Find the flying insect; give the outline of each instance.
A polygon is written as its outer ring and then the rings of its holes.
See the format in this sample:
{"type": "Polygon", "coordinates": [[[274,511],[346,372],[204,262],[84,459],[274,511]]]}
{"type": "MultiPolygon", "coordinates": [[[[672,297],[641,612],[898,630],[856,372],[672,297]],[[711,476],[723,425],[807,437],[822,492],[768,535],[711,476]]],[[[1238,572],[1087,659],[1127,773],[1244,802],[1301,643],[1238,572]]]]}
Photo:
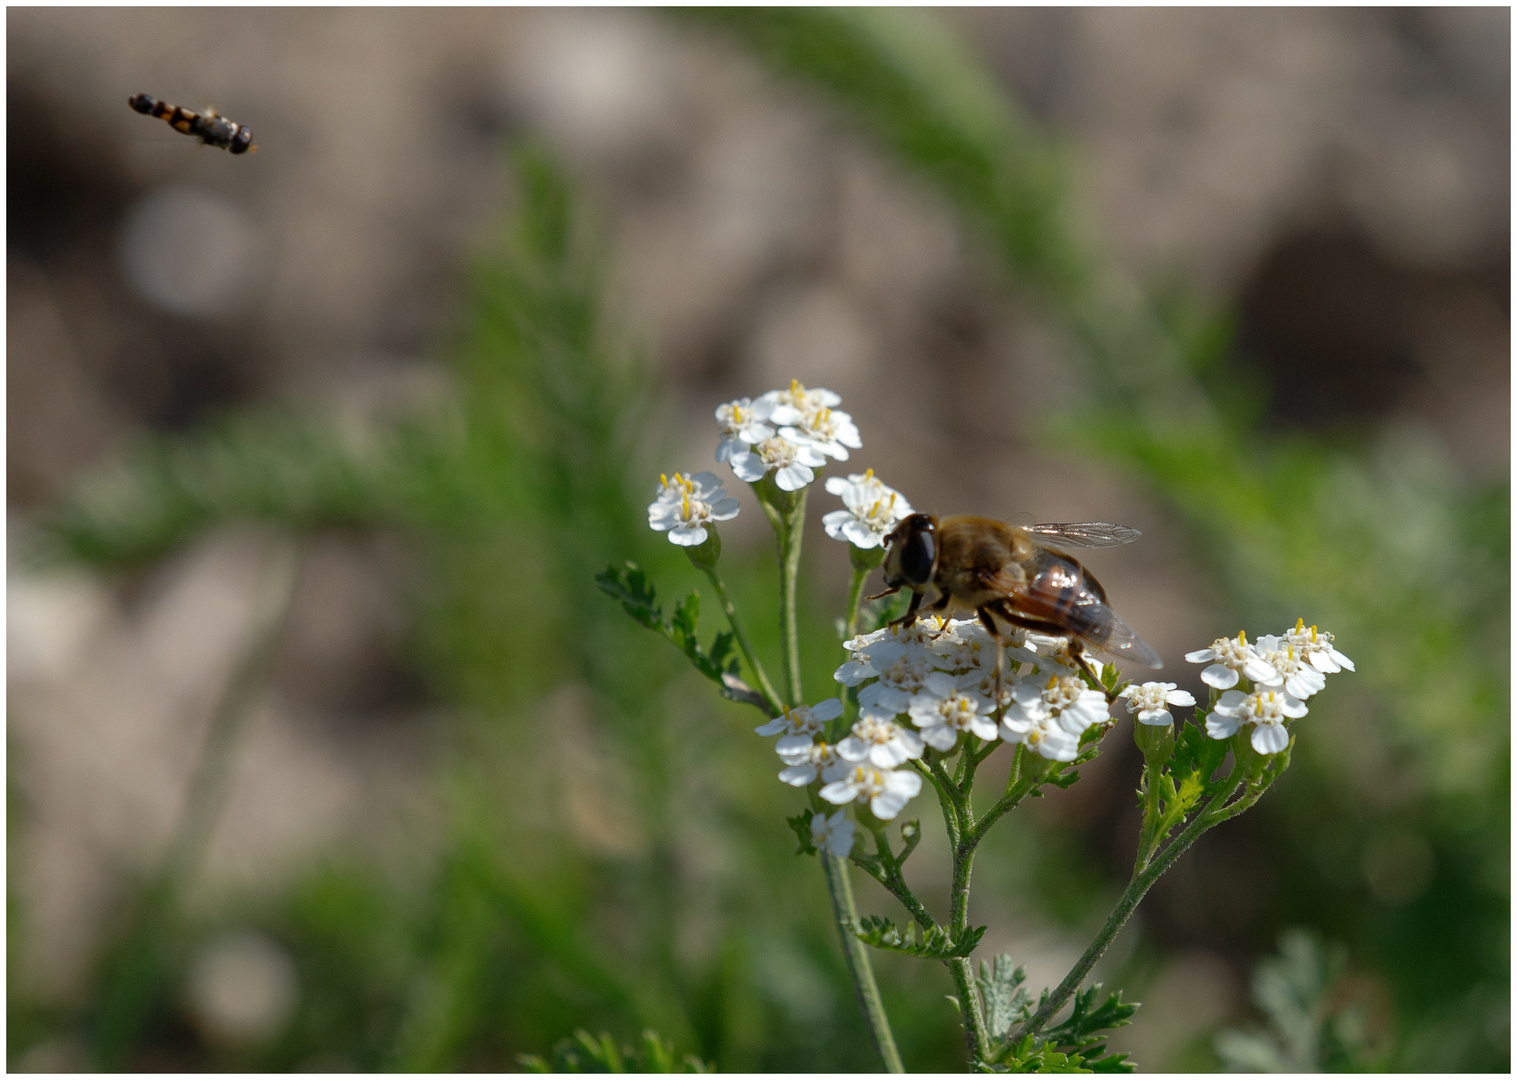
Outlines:
{"type": "Polygon", "coordinates": [[[251,131],[247,127],[220,116],[212,107],[200,113],[157,99],[147,94],[139,93],[128,98],[128,103],[135,111],[162,119],[177,131],[199,138],[204,144],[225,149],[234,155],[257,151],[251,131]]]}

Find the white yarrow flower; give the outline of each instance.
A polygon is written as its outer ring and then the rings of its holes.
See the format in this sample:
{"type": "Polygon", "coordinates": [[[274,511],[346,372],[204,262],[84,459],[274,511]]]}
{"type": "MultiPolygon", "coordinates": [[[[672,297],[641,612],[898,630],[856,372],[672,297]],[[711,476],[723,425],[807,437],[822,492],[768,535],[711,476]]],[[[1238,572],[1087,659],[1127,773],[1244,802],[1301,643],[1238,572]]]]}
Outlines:
{"type": "Polygon", "coordinates": [[[889,642],[883,642],[871,652],[872,661],[879,673],[878,679],[860,690],[858,700],[862,714],[887,719],[907,711],[914,697],[922,691],[928,678],[936,672],[930,655],[923,647],[898,645],[890,654],[896,658],[881,669],[879,651],[889,642]]]}
{"type": "Polygon", "coordinates": [[[878,767],[887,769],[894,768],[911,759],[920,758],[924,748],[923,738],[916,733],[890,720],[884,720],[864,715],[853,726],[851,735],[838,743],[838,754],[844,761],[855,762],[867,761],[878,767]]]}
{"type": "Polygon", "coordinates": [[[848,764],[840,759],[834,746],[821,741],[802,745],[793,745],[784,750],[776,750],[787,766],[778,775],[783,782],[798,787],[805,786],[817,780],[830,781],[840,775],[848,768],[848,764]]]}
{"type": "Polygon", "coordinates": [[[1296,651],[1297,655],[1325,674],[1336,673],[1343,670],[1355,671],[1354,662],[1333,646],[1334,635],[1326,631],[1321,631],[1315,626],[1305,627],[1304,620],[1298,618],[1297,626],[1282,636],[1296,651]]]}
{"type": "Polygon", "coordinates": [[[765,736],[782,735],[776,744],[776,751],[782,754],[787,750],[807,745],[824,730],[827,722],[840,716],[843,710],[842,702],[836,698],[827,698],[814,706],[782,707],[781,715],[754,729],[756,733],[765,736]]]}
{"type": "Polygon", "coordinates": [[[1262,658],[1246,640],[1244,633],[1240,631],[1237,639],[1219,638],[1208,648],[1186,654],[1185,659],[1193,663],[1213,662],[1201,672],[1201,679],[1209,686],[1222,690],[1230,689],[1238,683],[1240,675],[1260,685],[1279,685],[1281,680],[1274,668],[1262,658]]]}
{"type": "Polygon", "coordinates": [[[775,484],[784,491],[796,491],[812,483],[815,478],[814,469],[825,465],[826,459],[816,447],[796,442],[777,436],[762,440],[751,450],[734,454],[729,462],[735,474],[745,482],[754,483],[760,480],[772,469],[775,473],[775,484]]]}
{"type": "Polygon", "coordinates": [[[815,812],[811,821],[813,842],[818,849],[824,850],[837,857],[847,857],[851,851],[854,843],[855,823],[846,816],[846,808],[835,811],[831,816],[821,812],[815,812]]]}
{"type": "Polygon", "coordinates": [[[1286,692],[1303,701],[1326,687],[1326,678],[1322,672],[1307,662],[1287,639],[1270,635],[1263,635],[1258,640],[1255,647],[1260,656],[1275,669],[1286,692]]]}
{"type": "Polygon", "coordinates": [[[1054,717],[1066,731],[1077,737],[1092,725],[1106,722],[1109,718],[1105,693],[1090,688],[1082,679],[1071,675],[1053,675],[1041,686],[1030,680],[1021,681],[1013,691],[1013,701],[1003,718],[1003,731],[1008,724],[1014,729],[1019,725],[1039,722],[1054,717]]]}
{"type": "Polygon", "coordinates": [[[884,484],[869,469],[863,474],[854,474],[847,477],[829,477],[824,485],[827,492],[841,497],[846,509],[830,512],[823,517],[824,528],[830,537],[867,549],[881,546],[884,539],[900,520],[912,513],[912,507],[898,492],[884,484]]]}
{"type": "Polygon", "coordinates": [[[669,533],[670,542],[686,547],[699,545],[705,542],[708,536],[707,523],[732,519],[737,515],[739,508],[738,500],[728,496],[715,475],[706,471],[694,474],[678,473],[671,478],[662,475],[655,500],[648,508],[650,529],[669,533]]]}
{"type": "Polygon", "coordinates": [[[1142,684],[1129,684],[1118,696],[1127,700],[1127,707],[1140,723],[1155,725],[1169,725],[1174,721],[1168,706],[1193,706],[1197,703],[1191,693],[1176,688],[1176,684],[1164,682],[1146,682],[1142,684]]]}
{"type": "Polygon", "coordinates": [[[736,454],[748,452],[748,448],[774,436],[776,431],[765,422],[774,409],[774,403],[762,398],[755,402],[746,397],[718,406],[715,413],[721,439],[716,452],[716,460],[720,462],[727,461],[736,454]]]}
{"type": "Polygon", "coordinates": [[[840,396],[829,390],[819,388],[809,390],[796,380],[792,380],[788,389],[769,391],[760,398],[771,405],[770,421],[779,425],[788,425],[796,423],[807,413],[841,404],[840,396]]]}
{"type": "Polygon", "coordinates": [[[921,740],[943,752],[951,752],[961,732],[972,734],[984,740],[993,740],[997,735],[997,723],[988,715],[993,709],[989,698],[960,689],[957,678],[945,672],[935,671],[924,680],[923,691],[912,698],[908,710],[913,723],[921,730],[921,740]]]}
{"type": "Polygon", "coordinates": [[[1250,744],[1259,754],[1274,754],[1283,751],[1290,741],[1284,721],[1306,715],[1307,707],[1293,696],[1281,690],[1263,689],[1247,695],[1235,690],[1226,691],[1206,719],[1205,726],[1207,734],[1214,739],[1227,739],[1245,725],[1252,725],[1254,729],[1250,736],[1250,744]]]}
{"type": "Polygon", "coordinates": [[[1048,760],[1064,762],[1073,761],[1078,754],[1079,737],[1069,732],[1056,717],[1050,715],[1037,720],[1023,719],[1013,723],[1009,712],[1000,729],[1001,737],[1010,744],[1025,743],[1038,754],[1048,760]]]}
{"type": "Polygon", "coordinates": [[[869,764],[858,764],[822,788],[819,793],[822,798],[836,805],[842,805],[854,801],[867,801],[874,816],[881,820],[889,820],[896,816],[909,800],[920,792],[922,781],[920,775],[910,770],[884,770],[869,764]]]}
{"type": "Polygon", "coordinates": [[[790,423],[780,429],[780,434],[791,441],[811,445],[828,456],[840,461],[848,460],[849,448],[858,449],[862,445],[857,428],[851,418],[850,414],[824,406],[819,409],[804,411],[798,420],[790,423]]]}

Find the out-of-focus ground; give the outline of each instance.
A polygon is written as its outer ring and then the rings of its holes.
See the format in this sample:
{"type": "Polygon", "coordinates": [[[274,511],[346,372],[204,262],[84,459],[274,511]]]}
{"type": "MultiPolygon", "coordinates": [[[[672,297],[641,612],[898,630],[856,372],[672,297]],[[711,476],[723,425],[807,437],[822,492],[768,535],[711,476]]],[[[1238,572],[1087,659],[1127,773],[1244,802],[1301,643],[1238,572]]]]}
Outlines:
{"type": "MultiPolygon", "coordinates": [[[[184,429],[228,406],[265,399],[326,401],[338,412],[368,413],[445,390],[435,357],[453,332],[466,265],[501,212],[504,138],[542,138],[594,196],[614,261],[622,315],[662,379],[670,452],[651,471],[706,460],[715,404],[797,379],[839,391],[863,433],[859,457],[924,509],[1132,523],[1145,542],[1090,559],[1124,616],[1169,658],[1225,632],[1176,526],[1118,475],[1032,449],[1038,419],[1079,391],[1044,329],[1012,303],[947,207],[854,135],[833,113],[713,36],[644,12],[11,9],[8,24],[8,487],[13,528],[144,429],[184,429]],[[194,108],[210,103],[255,131],[257,154],[231,159],[125,107],[139,90],[194,108]]],[[[1067,138],[1091,232],[1134,271],[1171,270],[1238,306],[1240,349],[1263,364],[1277,422],[1309,430],[1394,422],[1430,430],[1472,477],[1502,476],[1509,458],[1509,14],[1503,9],[1290,10],[976,9],[951,15],[1032,115],[1067,138]]],[[[132,582],[11,570],[8,595],[12,886],[28,914],[12,970],[46,997],[76,994],[125,882],[158,859],[182,799],[204,722],[249,621],[261,537],[229,532],[132,582]]],[[[382,853],[424,844],[445,730],[401,661],[410,566],[401,545],[329,538],[311,549],[273,688],[256,711],[197,895],[204,902],[273,884],[319,854],[356,842],[382,853]]],[[[1241,1005],[1240,959],[1199,942],[1176,952],[1144,994],[1145,1014],[1123,1044],[1149,1067],[1241,1005]]],[[[846,581],[843,549],[816,532],[818,580],[846,581]]],[[[618,842],[592,806],[574,810],[590,845],[618,842]]],[[[728,544],[765,543],[757,513],[736,520],[728,544]]],[[[1064,942],[1019,940],[1057,975],[1064,942]]],[[[1050,800],[1073,821],[1102,819],[1109,807],[1050,800]]],[[[258,966],[257,945],[231,943],[228,963],[258,966]]]]}

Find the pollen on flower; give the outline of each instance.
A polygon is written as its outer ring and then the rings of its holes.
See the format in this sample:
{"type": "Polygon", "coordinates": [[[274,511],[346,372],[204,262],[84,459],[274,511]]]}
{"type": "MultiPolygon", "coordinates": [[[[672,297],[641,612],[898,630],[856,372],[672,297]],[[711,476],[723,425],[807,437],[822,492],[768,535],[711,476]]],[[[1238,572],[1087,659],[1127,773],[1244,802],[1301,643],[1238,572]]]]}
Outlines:
{"type": "Polygon", "coordinates": [[[708,472],[694,474],[676,473],[672,478],[660,473],[660,485],[653,503],[648,506],[650,529],[668,533],[672,543],[688,547],[704,544],[708,535],[707,524],[733,519],[740,509],[737,500],[728,496],[715,475],[708,472]]]}
{"type": "Polygon", "coordinates": [[[864,549],[881,547],[884,539],[901,519],[913,512],[910,503],[898,492],[878,480],[870,468],[864,473],[841,477],[830,477],[825,484],[826,491],[842,498],[846,509],[829,512],[822,520],[829,537],[847,542],[864,549]]]}

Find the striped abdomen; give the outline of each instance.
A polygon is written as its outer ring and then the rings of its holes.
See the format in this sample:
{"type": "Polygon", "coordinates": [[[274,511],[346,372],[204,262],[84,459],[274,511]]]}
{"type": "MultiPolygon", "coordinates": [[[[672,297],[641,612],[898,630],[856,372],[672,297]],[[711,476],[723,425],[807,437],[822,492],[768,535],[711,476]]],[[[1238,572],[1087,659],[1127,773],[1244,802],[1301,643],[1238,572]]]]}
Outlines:
{"type": "Polygon", "coordinates": [[[155,98],[150,95],[139,93],[129,98],[129,104],[135,111],[162,119],[179,132],[199,138],[204,143],[226,149],[233,154],[241,154],[256,149],[252,142],[252,132],[242,125],[219,116],[213,109],[204,115],[155,98]]]}

